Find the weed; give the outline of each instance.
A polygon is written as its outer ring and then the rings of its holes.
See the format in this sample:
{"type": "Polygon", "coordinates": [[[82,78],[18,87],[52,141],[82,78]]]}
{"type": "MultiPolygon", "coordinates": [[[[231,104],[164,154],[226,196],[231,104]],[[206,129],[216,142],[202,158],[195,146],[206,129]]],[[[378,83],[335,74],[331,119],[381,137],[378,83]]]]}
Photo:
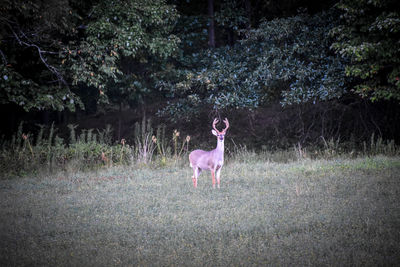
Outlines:
{"type": "MultiPolygon", "coordinates": [[[[187,166],[187,155],[189,151],[189,145],[192,141],[189,135],[183,138],[179,130],[173,130],[171,139],[167,138],[165,125],[160,125],[153,129],[150,119],[143,118],[141,122],[135,122],[132,143],[124,139],[113,142],[113,130],[109,124],[102,130],[84,129],[77,132],[78,126],[69,124],[69,140],[64,140],[57,135],[57,131],[53,123],[49,128],[40,124],[36,137],[32,134],[24,131],[24,123],[21,122],[16,133],[12,136],[11,140],[1,140],[0,169],[4,177],[19,176],[70,169],[81,170],[91,170],[118,165],[129,165],[133,167],[147,166],[152,167],[187,166]]],[[[356,144],[341,143],[340,138],[327,140],[321,136],[322,143],[320,147],[303,146],[299,141],[292,149],[284,150],[268,150],[265,144],[262,150],[256,151],[243,144],[237,145],[233,139],[227,142],[226,149],[226,162],[232,162],[249,163],[261,160],[267,162],[289,162],[316,159],[334,159],[340,157],[356,158],[362,156],[374,156],[379,155],[396,156],[400,155],[400,150],[393,140],[385,141],[380,137],[372,135],[368,142],[363,142],[361,146],[356,144]]]]}
{"type": "Polygon", "coordinates": [[[165,158],[170,155],[171,151],[171,149],[169,145],[168,147],[168,142],[165,136],[165,133],[166,127],[163,123],[162,125],[158,126],[156,131],[156,135],[155,139],[158,153],[163,158],[165,158]]]}
{"type": "Polygon", "coordinates": [[[151,162],[155,148],[155,144],[153,136],[153,130],[151,126],[151,120],[149,119],[146,121],[145,117],[143,117],[142,123],[136,122],[135,125],[135,129],[134,133],[135,139],[135,151],[136,157],[139,163],[147,164],[151,162]]]}

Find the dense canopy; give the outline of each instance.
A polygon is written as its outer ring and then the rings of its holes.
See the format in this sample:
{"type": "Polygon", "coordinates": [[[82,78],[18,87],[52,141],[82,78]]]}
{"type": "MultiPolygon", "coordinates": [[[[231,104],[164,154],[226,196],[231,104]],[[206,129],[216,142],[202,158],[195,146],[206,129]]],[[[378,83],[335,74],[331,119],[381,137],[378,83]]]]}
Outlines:
{"type": "Polygon", "coordinates": [[[0,12],[0,104],[10,109],[40,112],[86,110],[89,114],[101,109],[143,108],[146,104],[159,103],[153,114],[175,122],[186,121],[199,116],[203,110],[255,110],[278,103],[282,106],[323,103],[335,100],[352,102],[362,100],[393,103],[398,106],[400,98],[400,2],[396,0],[339,0],[323,1],[305,0],[301,1],[225,0],[156,0],[107,1],[103,0],[80,1],[74,0],[61,0],[19,1],[3,0],[0,12]]]}

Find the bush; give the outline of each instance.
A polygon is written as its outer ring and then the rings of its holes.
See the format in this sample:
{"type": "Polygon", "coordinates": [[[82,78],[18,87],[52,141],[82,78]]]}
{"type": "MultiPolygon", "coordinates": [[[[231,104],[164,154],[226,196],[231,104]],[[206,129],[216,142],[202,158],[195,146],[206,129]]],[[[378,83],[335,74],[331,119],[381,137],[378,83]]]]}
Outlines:
{"type": "Polygon", "coordinates": [[[143,118],[142,122],[135,123],[134,138],[131,145],[125,139],[113,141],[111,126],[107,125],[105,129],[95,131],[91,129],[87,130],[83,129],[78,135],[76,131],[77,125],[68,125],[70,133],[68,142],[56,134],[57,130],[52,124],[50,127],[40,126],[35,138],[31,133],[24,134],[23,123],[20,124],[17,131],[10,140],[2,140],[0,152],[0,168],[4,178],[36,174],[40,172],[53,172],[62,171],[73,172],[90,170],[117,165],[147,166],[151,164],[164,166],[171,163],[176,163],[182,158],[186,158],[190,137],[186,137],[181,143],[178,130],[174,130],[171,140],[166,138],[164,125],[158,126],[155,133],[151,125],[151,121],[143,118]]]}
{"type": "MultiPolygon", "coordinates": [[[[47,127],[41,126],[35,138],[32,134],[25,134],[23,130],[23,123],[19,124],[18,130],[10,140],[2,140],[0,150],[0,170],[4,178],[29,175],[36,175],[47,172],[52,173],[61,171],[69,173],[91,170],[118,165],[122,165],[138,167],[146,166],[155,167],[163,167],[170,165],[181,167],[187,166],[187,156],[190,151],[189,145],[191,137],[182,135],[178,130],[174,129],[170,140],[165,133],[165,125],[158,126],[154,132],[150,120],[143,119],[141,123],[135,123],[134,141],[130,144],[124,139],[112,142],[112,130],[109,125],[103,130],[97,130],[97,134],[91,129],[81,131],[78,136],[75,131],[77,126],[70,125],[70,138],[68,142],[58,136],[54,125],[47,127]]],[[[228,143],[225,153],[227,162],[232,161],[248,161],[259,160],[284,162],[314,158],[332,158],[347,155],[354,157],[361,155],[371,156],[381,154],[391,156],[400,155],[400,148],[392,141],[386,141],[379,137],[372,136],[360,145],[341,142],[337,139],[322,140],[322,145],[304,147],[299,143],[288,149],[268,149],[264,145],[260,151],[249,150],[244,144],[228,143]]]]}
{"type": "Polygon", "coordinates": [[[296,103],[313,102],[341,97],[346,92],[345,87],[344,60],[334,54],[330,49],[331,40],[328,34],[331,28],[337,24],[337,15],[331,11],[310,16],[303,13],[293,17],[276,19],[271,21],[264,21],[257,29],[242,31],[244,39],[232,47],[223,47],[213,50],[202,50],[188,54],[178,62],[179,68],[171,70],[158,84],[159,89],[165,92],[166,96],[174,99],[158,114],[174,121],[189,120],[200,112],[205,106],[217,109],[232,108],[237,109],[241,108],[252,109],[278,100],[284,105],[296,103]]]}

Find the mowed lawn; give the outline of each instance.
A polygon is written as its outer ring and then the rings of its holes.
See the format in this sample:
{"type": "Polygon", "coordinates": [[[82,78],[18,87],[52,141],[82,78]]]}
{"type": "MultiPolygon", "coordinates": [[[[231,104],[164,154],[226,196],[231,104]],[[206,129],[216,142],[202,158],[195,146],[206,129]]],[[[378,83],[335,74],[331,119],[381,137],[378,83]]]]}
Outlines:
{"type": "Polygon", "coordinates": [[[355,265],[395,265],[400,263],[400,158],[374,157],[356,159],[310,160],[288,163],[276,163],[252,160],[248,162],[228,161],[221,172],[221,189],[212,189],[211,176],[205,172],[200,175],[198,189],[192,188],[191,169],[187,166],[176,166],[157,169],[148,168],[116,167],[90,173],[62,173],[49,177],[0,180],[0,266],[7,266],[171,266],[191,266],[324,265],[344,266],[355,265]]]}

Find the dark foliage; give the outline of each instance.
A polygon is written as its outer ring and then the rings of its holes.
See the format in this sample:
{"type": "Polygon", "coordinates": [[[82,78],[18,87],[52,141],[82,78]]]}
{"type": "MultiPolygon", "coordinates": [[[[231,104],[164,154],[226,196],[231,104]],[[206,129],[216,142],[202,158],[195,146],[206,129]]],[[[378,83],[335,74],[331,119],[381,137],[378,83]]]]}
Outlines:
{"type": "Polygon", "coordinates": [[[76,123],[82,128],[103,128],[106,123],[113,124],[115,138],[121,139],[133,131],[133,125],[144,117],[153,117],[156,123],[168,123],[168,127],[200,132],[214,116],[229,117],[236,134],[232,136],[253,147],[286,148],[296,143],[321,145],[329,139],[359,143],[375,134],[383,138],[398,140],[399,86],[398,42],[399,12],[397,1],[316,1],[312,0],[292,1],[215,0],[167,1],[163,0],[107,1],[100,0],[86,1],[65,0],[15,1],[3,0],[0,12],[0,107],[3,114],[12,114],[1,119],[2,135],[9,136],[15,132],[21,120],[27,121],[26,130],[40,129],[34,124],[58,124],[61,136],[67,124],[76,123]],[[211,27],[215,34],[215,48],[209,44],[211,27]],[[212,16],[215,25],[209,24],[212,16]],[[208,4],[213,5],[212,13],[208,4]]]}

